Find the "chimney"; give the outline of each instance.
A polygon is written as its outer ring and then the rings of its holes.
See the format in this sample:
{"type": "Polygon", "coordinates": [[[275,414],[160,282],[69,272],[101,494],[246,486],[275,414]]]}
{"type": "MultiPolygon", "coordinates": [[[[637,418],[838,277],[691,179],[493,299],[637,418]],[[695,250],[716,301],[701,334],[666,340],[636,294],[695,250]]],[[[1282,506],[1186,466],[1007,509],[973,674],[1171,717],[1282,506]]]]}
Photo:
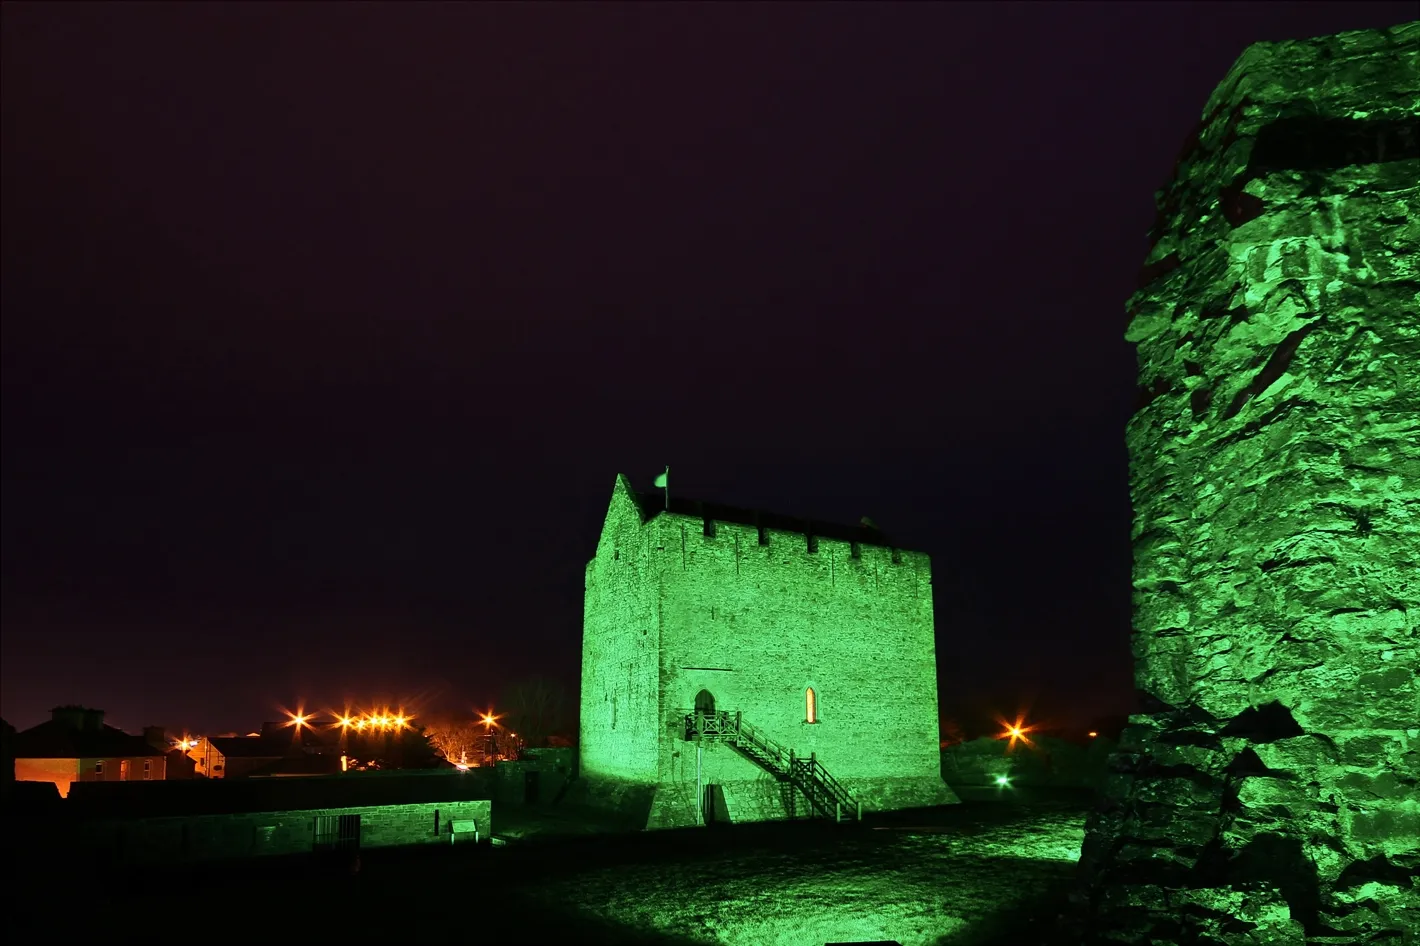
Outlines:
{"type": "Polygon", "coordinates": [[[91,709],[76,705],[67,705],[51,709],[52,721],[63,724],[68,728],[83,731],[97,731],[102,730],[105,713],[101,710],[91,709]]]}

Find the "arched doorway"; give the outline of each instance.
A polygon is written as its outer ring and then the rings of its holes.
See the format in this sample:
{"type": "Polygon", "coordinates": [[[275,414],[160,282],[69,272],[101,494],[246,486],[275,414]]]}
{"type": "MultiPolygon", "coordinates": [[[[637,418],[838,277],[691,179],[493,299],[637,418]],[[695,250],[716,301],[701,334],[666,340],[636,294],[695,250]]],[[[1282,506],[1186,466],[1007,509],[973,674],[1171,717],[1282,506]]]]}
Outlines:
{"type": "Polygon", "coordinates": [[[695,695],[693,712],[685,717],[685,738],[689,741],[696,739],[707,724],[707,720],[713,717],[715,713],[715,701],[713,696],[707,689],[702,689],[695,695]]]}

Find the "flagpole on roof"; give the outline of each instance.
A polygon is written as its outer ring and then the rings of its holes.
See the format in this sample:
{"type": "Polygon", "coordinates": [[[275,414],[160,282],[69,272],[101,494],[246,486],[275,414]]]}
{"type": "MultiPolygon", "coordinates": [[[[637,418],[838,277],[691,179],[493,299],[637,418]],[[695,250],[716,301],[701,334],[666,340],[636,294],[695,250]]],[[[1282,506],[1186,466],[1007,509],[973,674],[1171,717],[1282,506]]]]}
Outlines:
{"type": "Polygon", "coordinates": [[[669,504],[669,491],[668,487],[669,467],[670,466],[666,465],[663,473],[656,476],[653,482],[653,486],[663,488],[665,508],[668,512],[669,504]]]}

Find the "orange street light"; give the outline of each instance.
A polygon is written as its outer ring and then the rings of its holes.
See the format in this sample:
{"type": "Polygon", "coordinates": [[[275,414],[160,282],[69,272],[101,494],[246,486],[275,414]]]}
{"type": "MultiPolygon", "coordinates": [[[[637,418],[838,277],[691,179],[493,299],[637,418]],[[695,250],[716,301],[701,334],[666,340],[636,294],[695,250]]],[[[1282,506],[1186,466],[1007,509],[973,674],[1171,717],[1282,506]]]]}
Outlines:
{"type": "Polygon", "coordinates": [[[1018,716],[1013,723],[998,719],[1004,728],[999,738],[1009,738],[1008,751],[1013,748],[1018,740],[1028,745],[1032,744],[1027,734],[1033,731],[1036,727],[1025,724],[1023,716],[1018,716]]]}

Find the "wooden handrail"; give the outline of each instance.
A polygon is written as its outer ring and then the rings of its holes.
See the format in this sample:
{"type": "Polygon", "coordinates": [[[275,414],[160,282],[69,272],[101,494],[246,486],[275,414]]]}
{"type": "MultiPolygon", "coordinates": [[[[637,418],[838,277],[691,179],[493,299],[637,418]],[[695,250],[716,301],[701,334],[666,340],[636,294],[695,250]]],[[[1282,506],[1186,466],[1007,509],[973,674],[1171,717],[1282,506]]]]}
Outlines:
{"type": "MultiPolygon", "coordinates": [[[[685,716],[687,733],[693,732],[700,737],[731,737],[735,747],[749,755],[748,747],[752,747],[768,758],[776,775],[788,778],[808,799],[811,805],[825,816],[840,819],[844,807],[860,820],[861,808],[847,791],[812,754],[806,759],[796,756],[792,750],[787,750],[744,720],[741,713],[691,711],[685,716]]],[[[765,760],[755,759],[762,765],[770,767],[765,760]]]]}

